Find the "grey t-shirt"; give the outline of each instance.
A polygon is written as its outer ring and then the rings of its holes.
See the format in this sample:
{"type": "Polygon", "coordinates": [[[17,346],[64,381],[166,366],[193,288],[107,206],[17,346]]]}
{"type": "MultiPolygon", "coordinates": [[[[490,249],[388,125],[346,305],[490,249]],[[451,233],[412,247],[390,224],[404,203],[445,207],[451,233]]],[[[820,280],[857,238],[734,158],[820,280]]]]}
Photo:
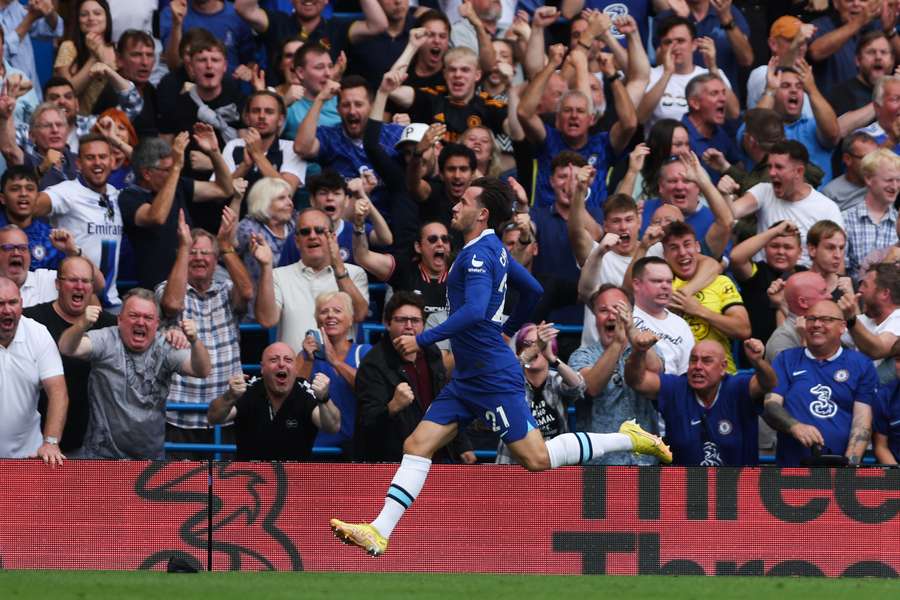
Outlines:
{"type": "Polygon", "coordinates": [[[117,326],[86,332],[92,344],[91,354],[88,358],[92,366],[88,386],[90,417],[82,453],[84,458],[164,459],[165,423],[165,402],[173,374],[190,355],[190,350],[176,350],[166,342],[159,332],[149,349],[139,355],[126,350],[117,326]]]}

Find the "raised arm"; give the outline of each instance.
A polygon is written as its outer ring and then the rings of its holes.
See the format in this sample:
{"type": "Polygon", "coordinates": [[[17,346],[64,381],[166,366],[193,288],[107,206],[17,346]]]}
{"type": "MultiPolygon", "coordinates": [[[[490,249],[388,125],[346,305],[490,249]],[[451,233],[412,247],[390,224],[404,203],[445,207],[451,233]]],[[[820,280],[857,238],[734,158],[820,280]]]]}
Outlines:
{"type": "Polygon", "coordinates": [[[260,274],[257,283],[257,294],[255,299],[254,314],[260,325],[266,328],[273,327],[281,320],[281,308],[276,301],[275,297],[273,275],[273,257],[272,252],[262,235],[252,234],[249,245],[251,254],[260,265],[260,274]]]}
{"type": "Polygon", "coordinates": [[[354,178],[347,183],[354,203],[354,238],[357,237],[360,229],[364,232],[364,222],[367,217],[373,227],[370,235],[372,243],[378,246],[391,246],[394,242],[391,230],[384,218],[366,194],[362,178],[354,178]],[[357,226],[355,216],[360,210],[364,215],[362,224],[357,226]]]}
{"type": "Polygon", "coordinates": [[[340,84],[329,79],[314,100],[308,112],[298,127],[294,142],[294,151],[304,159],[315,159],[319,152],[319,142],[316,136],[316,132],[320,116],[324,103],[337,96],[340,89],[340,84]]]}
{"type": "Polygon", "coordinates": [[[544,88],[553,74],[562,62],[565,49],[560,43],[549,48],[549,60],[546,65],[526,86],[521,96],[517,111],[519,122],[523,129],[527,139],[533,143],[543,143],[546,137],[546,128],[537,111],[544,88]]]}
{"type": "Polygon", "coordinates": [[[207,411],[207,418],[210,424],[221,424],[233,420],[237,414],[237,410],[235,404],[243,395],[246,391],[247,387],[247,383],[243,373],[238,373],[231,376],[228,381],[228,388],[224,393],[213,400],[210,404],[207,411]]]}
{"type": "Polygon", "coordinates": [[[234,5],[235,10],[240,17],[257,33],[265,33],[269,27],[269,21],[268,16],[264,10],[259,7],[258,0],[235,0],[234,5]]]}
{"type": "Polygon", "coordinates": [[[861,297],[862,293],[850,294],[845,293],[838,299],[838,305],[841,309],[845,318],[848,322],[847,329],[853,341],[859,350],[874,360],[885,359],[891,356],[893,347],[898,338],[895,334],[887,331],[877,334],[871,331],[861,322],[857,318],[860,312],[858,303],[861,297]]]}
{"type": "Polygon", "coordinates": [[[172,145],[172,153],[173,163],[164,183],[151,202],[142,204],[135,212],[134,220],[136,225],[140,227],[157,227],[165,224],[173,206],[175,194],[184,163],[184,151],[189,141],[189,133],[181,132],[175,138],[172,145]]]}
{"type": "Polygon", "coordinates": [[[760,251],[775,237],[793,235],[797,233],[796,227],[791,221],[785,220],[777,226],[770,228],[747,239],[734,247],[730,255],[730,268],[739,281],[745,281],[751,277],[753,267],[752,258],[760,251]]]}
{"type": "Polygon", "coordinates": [[[631,339],[632,351],[625,363],[624,373],[626,384],[642,396],[655,401],[658,396],[661,385],[660,375],[647,367],[647,354],[659,340],[652,332],[631,330],[631,339]]]}
{"type": "Polygon", "coordinates": [[[331,258],[331,265],[337,286],[339,290],[347,293],[350,297],[352,301],[354,321],[359,322],[364,321],[368,313],[369,305],[368,298],[363,295],[348,271],[347,267],[344,263],[342,258],[336,236],[332,231],[328,234],[328,247],[331,258]]]}
{"type": "Polygon", "coordinates": [[[178,371],[181,375],[199,378],[205,378],[209,376],[212,367],[209,354],[203,343],[198,338],[198,332],[196,323],[188,318],[180,321],[179,325],[187,340],[190,345],[190,355],[179,367],[178,371]]]}
{"type": "Polygon", "coordinates": [[[181,66],[181,57],[178,50],[181,43],[183,30],[183,23],[187,10],[187,0],[172,0],[169,5],[171,13],[171,28],[165,46],[163,56],[167,66],[172,72],[181,66]]]}
{"type": "Polygon", "coordinates": [[[570,180],[575,180],[574,191],[571,197],[571,203],[567,228],[569,241],[578,265],[583,265],[591,252],[594,245],[594,239],[588,229],[591,225],[595,226],[595,233],[602,233],[596,229],[600,227],[587,212],[585,202],[588,190],[597,174],[596,169],[589,165],[578,168],[570,166],[570,180]]]}
{"type": "Polygon", "coordinates": [[[748,67],[752,65],[754,56],[753,51],[747,36],[740,28],[735,21],[736,16],[732,11],[732,0],[712,0],[711,5],[718,14],[722,28],[725,30],[727,38],[733,50],[738,65],[742,67],[748,67]]]}
{"type": "Polygon", "coordinates": [[[701,193],[707,201],[715,219],[708,231],[705,239],[715,259],[721,258],[731,238],[731,234],[735,220],[730,208],[710,178],[706,170],[702,167],[698,157],[691,151],[687,156],[680,157],[680,161],[685,165],[685,178],[697,183],[701,193]]]}
{"type": "Polygon", "coordinates": [[[0,97],[0,154],[1,152],[9,165],[22,165],[24,162],[24,153],[21,147],[16,143],[16,126],[14,112],[16,100],[8,95],[7,82],[3,87],[3,93],[0,97]]]}
{"type": "Polygon", "coordinates": [[[816,84],[812,69],[808,63],[801,58],[796,62],[795,67],[801,79],[805,90],[809,96],[811,106],[817,129],[818,138],[826,148],[832,148],[838,144],[841,138],[840,128],[837,117],[832,107],[822,94],[816,84]]]}
{"type": "Polygon", "coordinates": [[[85,310],[84,314],[74,323],[63,332],[58,341],[58,347],[61,355],[86,360],[90,357],[92,349],[91,339],[84,334],[89,330],[98,319],[101,311],[101,307],[94,305],[88,305],[85,310]]]}
{"type": "Polygon", "coordinates": [[[633,105],[637,107],[641,100],[649,83],[650,73],[650,62],[634,18],[626,15],[615,19],[614,23],[617,29],[626,36],[627,44],[627,66],[625,82],[625,87],[633,105]]]}
{"type": "Polygon", "coordinates": [[[178,246],[174,263],[168,277],[160,304],[163,313],[166,317],[173,318],[181,314],[184,308],[185,298],[187,291],[187,273],[193,241],[190,228],[185,221],[184,210],[180,208],[178,218],[178,227],[177,232],[178,246]]]}
{"type": "Polygon", "coordinates": [[[473,28],[476,34],[478,42],[478,48],[479,66],[483,73],[487,73],[494,68],[496,62],[496,58],[490,33],[486,29],[469,0],[463,0],[458,10],[461,17],[467,19],[473,28]]]}
{"type": "Polygon", "coordinates": [[[311,383],[312,390],[318,403],[312,413],[311,418],[314,425],[319,429],[327,433],[336,433],[340,430],[341,416],[340,410],[329,397],[329,378],[323,373],[317,373],[311,383]]]}
{"type": "Polygon", "coordinates": [[[378,0],[360,0],[359,4],[365,18],[361,20],[354,21],[351,25],[348,31],[348,39],[351,44],[356,44],[367,38],[376,36],[387,30],[388,26],[388,21],[383,9],[378,0]]]}
{"type": "Polygon", "coordinates": [[[238,212],[227,206],[223,208],[222,218],[217,236],[220,260],[224,265],[233,284],[230,299],[234,311],[238,313],[244,313],[254,293],[254,283],[243,261],[234,248],[235,233],[238,222],[238,212]]]}
{"type": "MultiPolygon", "coordinates": [[[[232,174],[219,149],[215,131],[211,125],[199,122],[194,124],[192,136],[200,151],[211,159],[213,166],[215,181],[196,181],[194,185],[194,201],[221,200],[231,198],[234,193],[232,174]]],[[[273,176],[278,177],[277,173],[273,170],[273,176]]]]}
{"type": "Polygon", "coordinates": [[[637,107],[636,112],[638,122],[643,123],[648,122],[655,109],[662,99],[669,82],[675,71],[674,59],[667,48],[661,48],[657,53],[657,65],[662,65],[663,69],[660,79],[648,89],[646,90],[637,107]]]}
{"type": "Polygon", "coordinates": [[[436,157],[437,150],[436,145],[446,133],[446,126],[441,123],[433,123],[426,132],[423,137],[417,144],[407,164],[406,173],[407,189],[413,200],[422,203],[427,202],[432,190],[431,186],[425,178],[428,172],[427,164],[436,157]]]}
{"type": "Polygon", "coordinates": [[[556,7],[549,6],[540,6],[535,10],[531,25],[531,32],[526,47],[526,51],[522,66],[526,79],[533,80],[544,68],[546,59],[545,50],[545,29],[557,21],[560,15],[556,7]]]}
{"type": "Polygon", "coordinates": [[[851,16],[850,20],[834,30],[824,34],[809,44],[808,55],[813,62],[823,62],[844,46],[851,43],[855,35],[871,20],[877,17],[878,13],[872,11],[871,7],[875,5],[875,10],[880,11],[881,3],[870,3],[868,7],[855,16],[851,16]]]}
{"type": "Polygon", "coordinates": [[[765,354],[765,347],[762,341],[753,338],[743,341],[743,346],[746,357],[752,366],[755,372],[750,381],[750,397],[757,399],[762,399],[764,395],[770,392],[774,389],[778,382],[777,376],[771,364],[764,358],[765,354]]]}

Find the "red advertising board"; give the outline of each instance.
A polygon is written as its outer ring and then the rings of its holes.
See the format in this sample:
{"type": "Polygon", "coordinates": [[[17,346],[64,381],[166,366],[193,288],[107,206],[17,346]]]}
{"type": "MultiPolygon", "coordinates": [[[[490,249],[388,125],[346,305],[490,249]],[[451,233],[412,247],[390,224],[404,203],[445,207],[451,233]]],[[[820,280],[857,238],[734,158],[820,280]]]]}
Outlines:
{"type": "Polygon", "coordinates": [[[183,462],[72,461],[54,471],[34,461],[0,461],[3,488],[0,494],[0,559],[4,568],[63,568],[118,569],[163,568],[173,554],[206,569],[210,518],[213,569],[257,570],[650,574],[841,575],[895,576],[900,569],[900,470],[862,469],[691,468],[571,467],[534,475],[514,466],[434,466],[422,494],[394,532],[386,555],[375,560],[338,542],[330,533],[328,519],[369,520],[378,513],[396,465],[219,463],[183,462]]]}

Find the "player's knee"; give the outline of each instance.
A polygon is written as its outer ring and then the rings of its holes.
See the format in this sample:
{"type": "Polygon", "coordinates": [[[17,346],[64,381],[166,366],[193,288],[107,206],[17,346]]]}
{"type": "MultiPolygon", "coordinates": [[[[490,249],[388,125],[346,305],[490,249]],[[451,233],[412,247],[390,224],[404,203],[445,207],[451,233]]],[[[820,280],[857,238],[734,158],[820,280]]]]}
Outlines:
{"type": "Polygon", "coordinates": [[[403,453],[406,454],[427,458],[431,458],[431,453],[426,449],[426,445],[419,442],[414,436],[410,436],[404,441],[403,448],[403,453]]]}
{"type": "Polygon", "coordinates": [[[523,457],[522,464],[529,472],[538,472],[547,470],[551,468],[550,458],[546,452],[535,456],[531,456],[523,457]]]}

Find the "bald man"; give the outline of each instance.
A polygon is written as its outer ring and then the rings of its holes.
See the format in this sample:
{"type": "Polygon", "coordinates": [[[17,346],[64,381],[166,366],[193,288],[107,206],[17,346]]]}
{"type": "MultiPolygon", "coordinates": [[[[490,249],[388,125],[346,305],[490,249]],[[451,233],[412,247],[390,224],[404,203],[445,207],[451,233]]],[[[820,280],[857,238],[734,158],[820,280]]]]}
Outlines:
{"type": "Polygon", "coordinates": [[[773,363],[776,356],[786,349],[800,347],[802,343],[801,332],[804,326],[803,320],[798,320],[805,316],[810,307],[821,300],[829,298],[826,280],[819,274],[811,270],[792,274],[786,281],[776,279],[771,285],[768,292],[771,302],[781,305],[782,317],[786,311],[786,316],[783,323],[773,332],[767,342],[766,359],[773,363]]]}
{"type": "Polygon", "coordinates": [[[296,355],[287,343],[277,342],[264,349],[261,361],[261,378],[254,378],[249,385],[241,372],[230,377],[228,390],[209,405],[207,416],[211,425],[234,420],[238,460],[308,460],[311,454],[314,440],[320,430],[334,434],[340,430],[340,410],[329,398],[329,377],[319,372],[311,382],[297,377],[294,364],[296,355]]]}
{"type": "Polygon", "coordinates": [[[720,343],[710,340],[699,341],[691,351],[687,373],[683,375],[658,374],[646,368],[646,355],[659,340],[650,331],[632,334],[632,352],[625,365],[626,384],[655,403],[666,424],[667,440],[673,451],[673,465],[725,466],[754,465],[758,463],[758,417],[762,412],[762,399],[777,383],[773,368],[764,358],[764,344],[753,338],[744,341],[744,350],[754,370],[753,374],[743,372],[733,375],[727,373],[727,358],[720,343]]]}
{"type": "Polygon", "coordinates": [[[63,431],[68,403],[68,398],[61,360],[53,338],[43,325],[22,315],[22,301],[17,283],[5,277],[0,277],[0,347],[0,370],[2,374],[2,400],[0,404],[0,458],[21,458],[37,456],[52,466],[61,465],[64,457],[58,447],[63,431]],[[42,435],[38,410],[39,393],[42,387],[48,396],[47,418],[42,435]]]}
{"type": "Polygon", "coordinates": [[[859,464],[870,441],[872,425],[872,407],[875,401],[877,375],[871,359],[859,352],[841,347],[841,336],[847,329],[841,309],[830,299],[815,302],[805,314],[807,348],[791,348],[780,353],[773,363],[779,381],[773,391],[766,395],[764,403],[766,421],[779,433],[775,461],[781,466],[799,466],[804,460],[812,457],[812,450],[815,446],[824,454],[843,454],[853,464],[859,464]]]}

